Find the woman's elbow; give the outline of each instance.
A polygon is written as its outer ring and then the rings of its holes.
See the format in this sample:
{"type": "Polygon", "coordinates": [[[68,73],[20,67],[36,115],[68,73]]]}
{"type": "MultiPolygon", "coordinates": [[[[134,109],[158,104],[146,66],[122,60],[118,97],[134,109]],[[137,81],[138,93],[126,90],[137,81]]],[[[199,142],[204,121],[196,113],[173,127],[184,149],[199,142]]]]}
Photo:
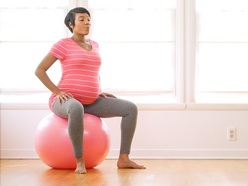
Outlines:
{"type": "Polygon", "coordinates": [[[35,71],[35,74],[38,78],[41,77],[44,70],[43,70],[39,67],[37,67],[35,71]]]}
{"type": "Polygon", "coordinates": [[[39,74],[39,69],[37,67],[35,70],[35,74],[38,78],[39,74]]]}

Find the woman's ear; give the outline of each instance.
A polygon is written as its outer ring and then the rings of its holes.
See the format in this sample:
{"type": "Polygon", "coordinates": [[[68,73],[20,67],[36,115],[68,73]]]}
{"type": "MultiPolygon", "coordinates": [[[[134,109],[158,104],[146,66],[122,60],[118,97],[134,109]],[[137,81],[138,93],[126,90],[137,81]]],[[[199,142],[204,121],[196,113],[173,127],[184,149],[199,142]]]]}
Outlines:
{"type": "Polygon", "coordinates": [[[69,26],[72,30],[73,28],[73,26],[71,22],[69,22],[69,26]]]}

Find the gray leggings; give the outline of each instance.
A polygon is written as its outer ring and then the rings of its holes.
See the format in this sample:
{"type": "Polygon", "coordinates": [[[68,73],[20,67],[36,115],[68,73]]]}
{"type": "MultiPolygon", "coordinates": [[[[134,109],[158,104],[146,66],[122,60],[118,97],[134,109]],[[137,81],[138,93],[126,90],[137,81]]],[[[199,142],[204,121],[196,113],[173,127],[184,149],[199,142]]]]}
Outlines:
{"type": "Polygon", "coordinates": [[[83,117],[84,113],[91,114],[102,118],[117,117],[122,117],[121,124],[121,140],[120,153],[125,153],[130,154],[131,145],[136,126],[137,118],[138,111],[136,105],[131,102],[117,98],[113,98],[109,97],[105,98],[99,96],[95,102],[89,105],[84,105],[75,99],[71,98],[65,102],[61,104],[58,100],[54,103],[52,110],[55,114],[64,118],[68,118],[68,131],[69,135],[73,148],[75,157],[82,157],[82,140],[84,127],[84,123],[83,117]]]}

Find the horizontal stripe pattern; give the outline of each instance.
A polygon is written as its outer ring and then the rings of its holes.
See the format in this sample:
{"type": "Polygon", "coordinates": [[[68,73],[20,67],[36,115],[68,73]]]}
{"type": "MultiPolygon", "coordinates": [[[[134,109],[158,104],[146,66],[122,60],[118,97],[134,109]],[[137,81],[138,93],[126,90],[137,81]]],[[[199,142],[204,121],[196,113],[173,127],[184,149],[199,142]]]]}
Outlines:
{"type": "MultiPolygon", "coordinates": [[[[57,86],[62,91],[67,92],[73,95],[75,99],[79,101],[83,104],[90,104],[95,101],[99,94],[99,71],[101,64],[101,59],[99,53],[99,47],[97,43],[89,39],[92,47],[92,51],[88,51],[79,46],[75,41],[70,38],[61,39],[61,40],[54,44],[50,51],[50,53],[60,60],[62,71],[62,76],[57,86]]],[[[50,109],[54,103],[56,99],[56,95],[52,94],[49,101],[50,109]]]]}

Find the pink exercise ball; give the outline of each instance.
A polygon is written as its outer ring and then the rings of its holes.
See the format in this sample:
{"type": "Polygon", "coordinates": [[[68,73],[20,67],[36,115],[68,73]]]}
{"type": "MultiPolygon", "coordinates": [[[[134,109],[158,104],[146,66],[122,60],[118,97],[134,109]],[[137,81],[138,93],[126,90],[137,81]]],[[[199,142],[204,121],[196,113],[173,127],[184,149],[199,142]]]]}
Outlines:
{"type": "MultiPolygon", "coordinates": [[[[76,169],[76,162],[75,158],[73,154],[73,149],[68,134],[68,120],[51,113],[41,120],[38,126],[35,136],[35,148],[38,155],[41,161],[47,165],[53,168],[60,169],[76,169]]],[[[83,154],[85,161],[86,168],[92,168],[100,164],[106,157],[109,151],[110,145],[110,139],[107,125],[99,117],[89,114],[84,114],[84,124],[83,147],[83,154]]]]}

